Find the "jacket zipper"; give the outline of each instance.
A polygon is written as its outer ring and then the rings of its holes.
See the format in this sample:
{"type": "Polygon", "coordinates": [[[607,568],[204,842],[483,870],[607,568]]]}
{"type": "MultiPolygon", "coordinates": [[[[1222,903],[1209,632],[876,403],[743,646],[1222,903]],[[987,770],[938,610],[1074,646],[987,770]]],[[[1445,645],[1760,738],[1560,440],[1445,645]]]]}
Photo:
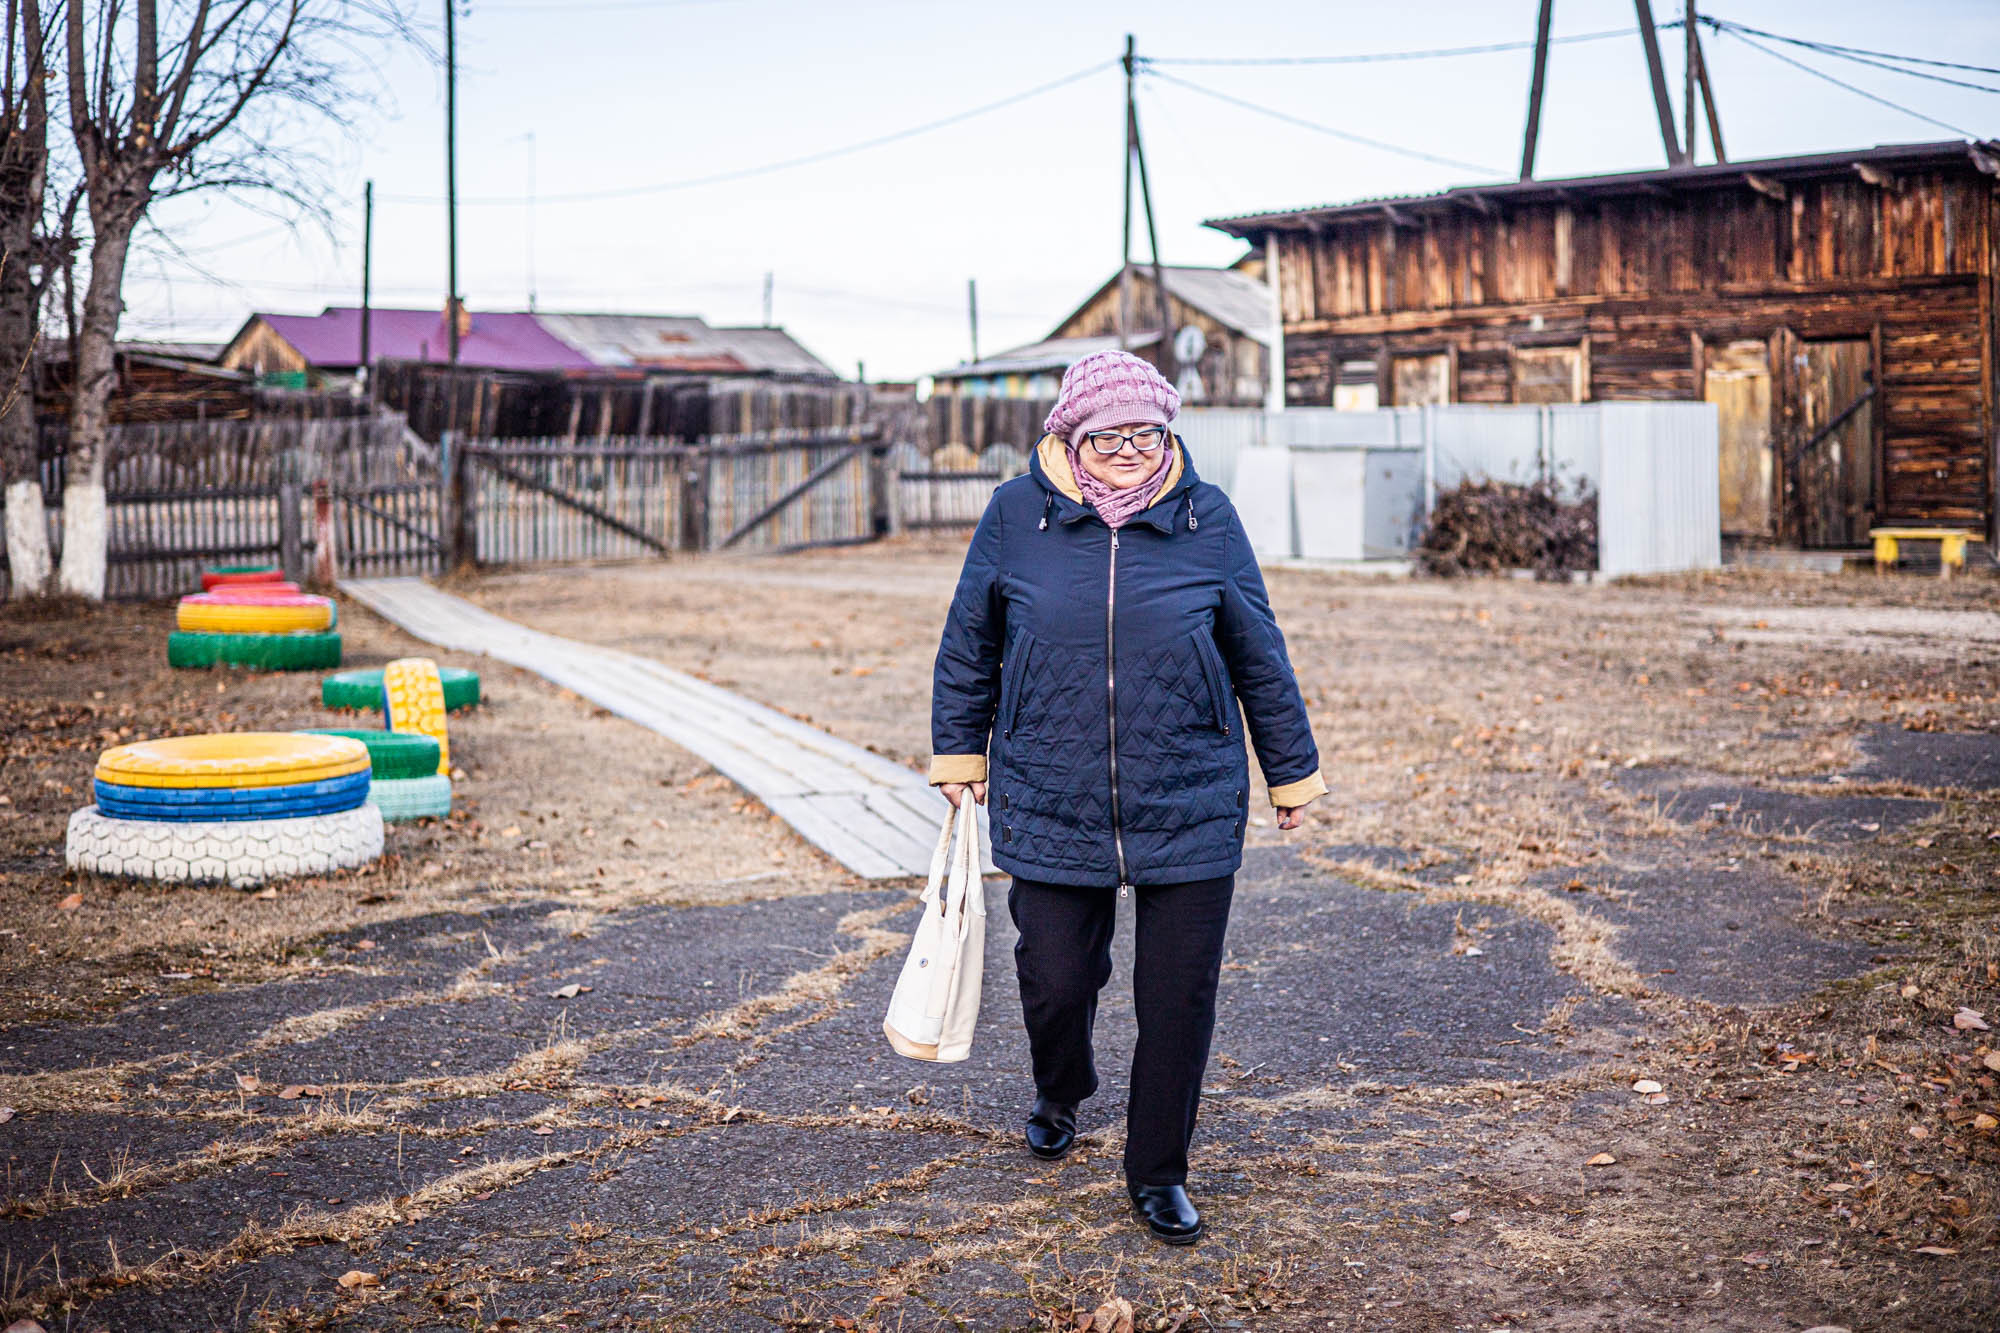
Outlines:
{"type": "Polygon", "coordinates": [[[1107,671],[1107,692],[1109,704],[1109,764],[1112,824],[1119,877],[1119,896],[1124,899],[1129,893],[1125,855],[1122,843],[1122,824],[1118,785],[1117,718],[1115,669],[1115,634],[1114,621],[1117,554],[1120,546],[1118,531],[1111,531],[1106,623],[1107,671]]]}

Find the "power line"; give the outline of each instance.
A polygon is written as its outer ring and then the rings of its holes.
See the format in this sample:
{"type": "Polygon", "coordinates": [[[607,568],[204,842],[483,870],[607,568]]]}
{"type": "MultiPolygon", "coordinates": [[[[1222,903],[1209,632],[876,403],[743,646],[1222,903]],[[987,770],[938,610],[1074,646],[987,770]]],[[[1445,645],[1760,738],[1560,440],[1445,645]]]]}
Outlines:
{"type": "Polygon", "coordinates": [[[1903,113],[1968,139],[1976,139],[1980,136],[1960,127],[1912,109],[1856,86],[1789,56],[1765,46],[1740,32],[1725,30],[1737,40],[1773,58],[1822,80],[1883,106],[1903,113]]]}
{"type": "Polygon", "coordinates": [[[1505,174],[1489,166],[1470,163],[1398,145],[1311,121],[1227,94],[1157,70],[1151,70],[1151,77],[1182,87],[1219,101],[1252,111],[1294,126],[1307,129],[1362,146],[1426,162],[1476,172],[1486,176],[1498,177],[1505,174]]]}
{"type": "Polygon", "coordinates": [[[1741,36],[1746,33],[1754,33],[1812,51],[1905,76],[1988,93],[2000,94],[2000,87],[1904,67],[1888,62],[1901,58],[1879,53],[1861,54],[1853,51],[1803,39],[1779,37],[1725,21],[1703,20],[1712,24],[1716,31],[1741,36]],[[1884,58],[1872,58],[1879,54],[1884,58]]]}
{"type": "MultiPolygon", "coordinates": [[[[1041,96],[1116,66],[1116,59],[1097,62],[1073,73],[998,100],[919,125],[853,143],[764,164],[702,176],[638,186],[538,195],[536,204],[587,202],[635,197],[741,180],[814,164],[923,135],[1041,96]]],[[[525,196],[487,196],[459,199],[461,205],[517,205],[527,203],[525,196]]],[[[403,203],[437,204],[443,201],[436,196],[383,194],[377,197],[403,203]]]]}
{"type": "MultiPolygon", "coordinates": [[[[1534,49],[1534,41],[1511,41],[1459,47],[1320,56],[1256,57],[1141,57],[1140,63],[1146,65],[1249,67],[1300,65],[1341,65],[1412,61],[1534,49]]],[[[1639,29],[1629,27],[1553,38],[1550,45],[1580,43],[1635,35],[1639,29]]],[[[1657,25],[1664,28],[1676,27],[1678,22],[1657,25]]]]}
{"type": "Polygon", "coordinates": [[[1698,21],[1719,31],[1729,29],[1745,34],[1795,45],[1830,54],[1874,57],[1885,60],[1973,72],[2000,75],[2000,67],[1973,64],[1906,55],[1787,36],[1728,20],[1721,20],[1703,14],[1698,21]]]}

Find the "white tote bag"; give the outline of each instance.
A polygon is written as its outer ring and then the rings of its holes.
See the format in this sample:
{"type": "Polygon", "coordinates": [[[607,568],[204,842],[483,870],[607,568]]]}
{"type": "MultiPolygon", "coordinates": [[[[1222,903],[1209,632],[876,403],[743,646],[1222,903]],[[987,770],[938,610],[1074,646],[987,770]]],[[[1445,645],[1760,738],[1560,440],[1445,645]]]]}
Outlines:
{"type": "Polygon", "coordinates": [[[925,909],[888,1007],[883,1029],[894,1050],[906,1057],[935,1062],[957,1062],[968,1057],[981,996],[985,923],[978,819],[975,810],[949,809],[931,864],[927,888],[920,899],[925,909]]]}

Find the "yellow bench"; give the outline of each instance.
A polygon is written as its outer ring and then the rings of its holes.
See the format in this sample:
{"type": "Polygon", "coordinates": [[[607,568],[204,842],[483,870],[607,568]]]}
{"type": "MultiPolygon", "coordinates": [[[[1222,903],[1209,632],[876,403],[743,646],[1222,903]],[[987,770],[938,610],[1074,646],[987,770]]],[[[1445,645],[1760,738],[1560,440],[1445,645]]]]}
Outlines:
{"type": "Polygon", "coordinates": [[[1940,542],[1940,577],[1949,578],[1954,569],[1962,570],[1965,563],[1965,548],[1968,541],[1977,539],[1978,534],[1968,530],[1937,528],[1884,528],[1869,529],[1874,546],[1875,569],[1880,573],[1894,566],[1899,556],[1899,542],[1907,540],[1926,540],[1940,542]]]}

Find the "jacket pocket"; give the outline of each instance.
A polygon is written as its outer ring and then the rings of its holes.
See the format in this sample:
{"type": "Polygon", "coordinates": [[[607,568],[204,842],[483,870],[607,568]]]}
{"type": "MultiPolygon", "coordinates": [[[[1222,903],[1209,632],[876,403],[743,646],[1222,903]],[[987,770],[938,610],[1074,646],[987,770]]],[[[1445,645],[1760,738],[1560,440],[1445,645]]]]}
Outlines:
{"type": "Polygon", "coordinates": [[[998,727],[1003,738],[1011,736],[1024,676],[1032,652],[1033,636],[1022,632],[1003,661],[1001,682],[998,727]]]}
{"type": "Polygon", "coordinates": [[[1232,734],[1236,712],[1226,667],[1209,631],[1205,628],[1195,631],[1193,637],[1210,696],[1214,723],[1224,735],[1232,734]]]}

